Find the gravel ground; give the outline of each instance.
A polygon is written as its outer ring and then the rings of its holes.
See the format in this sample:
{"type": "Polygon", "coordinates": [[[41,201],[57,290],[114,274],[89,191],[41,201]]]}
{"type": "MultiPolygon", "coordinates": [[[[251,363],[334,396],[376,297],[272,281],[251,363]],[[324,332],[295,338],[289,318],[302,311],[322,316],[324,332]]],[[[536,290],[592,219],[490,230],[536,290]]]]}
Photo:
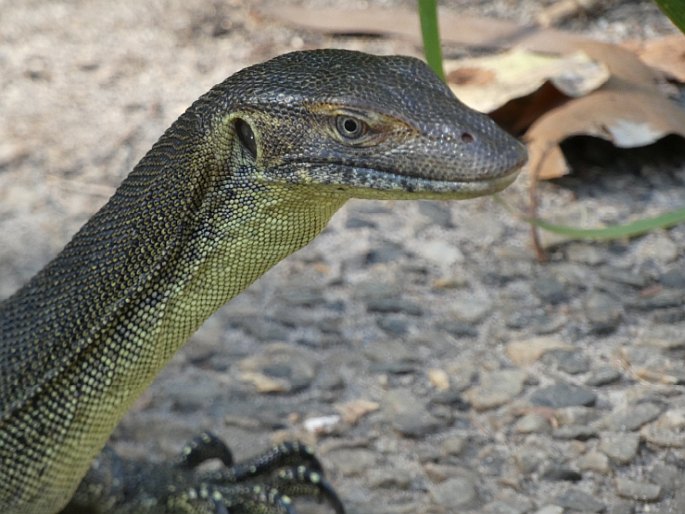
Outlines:
{"type": "MultiPolygon", "coordinates": [[[[155,460],[170,457],[194,434],[208,428],[227,440],[238,456],[246,456],[285,438],[300,438],[314,444],[351,514],[475,512],[495,514],[600,512],[613,513],[685,513],[685,225],[612,244],[558,242],[550,247],[549,263],[537,263],[529,243],[529,230],[488,198],[456,203],[350,201],[316,242],[279,265],[214,317],[192,338],[117,429],[112,439],[120,453],[155,460]],[[334,422],[316,434],[306,428],[321,419],[334,422]]],[[[280,27],[257,12],[258,2],[121,1],[19,2],[0,1],[0,295],[7,296],[47,262],[108,196],[159,135],[196,97],[237,69],[291,49],[334,46],[383,53],[419,54],[410,43],[373,38],[334,38],[280,27]]],[[[576,157],[578,170],[571,178],[540,186],[545,215],[584,224],[617,222],[682,206],[685,199],[685,155],[675,144],[611,155],[602,165],[576,157]]],[[[611,2],[597,17],[570,24],[570,28],[609,39],[648,37],[671,30],[650,2],[611,2]]],[[[449,7],[526,21],[541,1],[447,2],[449,7]]],[[[523,203],[527,196],[524,177],[504,195],[510,202],[523,203]]],[[[324,507],[303,505],[301,512],[326,512],[324,507]]]]}

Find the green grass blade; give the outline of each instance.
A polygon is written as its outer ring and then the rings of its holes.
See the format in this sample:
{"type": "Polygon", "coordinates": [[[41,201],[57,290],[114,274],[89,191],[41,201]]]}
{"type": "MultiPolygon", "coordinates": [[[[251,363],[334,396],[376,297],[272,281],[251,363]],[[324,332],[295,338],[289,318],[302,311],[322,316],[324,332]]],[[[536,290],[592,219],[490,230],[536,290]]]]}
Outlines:
{"type": "Polygon", "coordinates": [[[685,207],[653,217],[638,220],[625,224],[611,226],[603,228],[587,229],[552,223],[542,219],[523,216],[501,198],[497,196],[495,200],[516,216],[533,225],[547,231],[573,239],[611,240],[635,237],[660,228],[667,228],[685,222],[685,207]]]}
{"type": "Polygon", "coordinates": [[[665,228],[673,226],[685,221],[685,208],[683,208],[650,218],[641,219],[630,223],[603,228],[591,229],[584,229],[568,226],[555,224],[539,219],[525,219],[530,223],[540,228],[557,234],[562,235],[576,239],[584,239],[607,240],[627,238],[638,236],[659,228],[665,228]]]}
{"type": "Polygon", "coordinates": [[[536,218],[526,218],[527,222],[549,232],[576,239],[595,239],[599,240],[620,239],[638,236],[659,228],[667,228],[685,222],[685,208],[668,212],[652,218],[647,218],[620,225],[613,225],[609,227],[601,228],[582,228],[570,227],[566,225],[560,225],[536,218]]]}
{"type": "Polygon", "coordinates": [[[419,12],[422,36],[424,47],[424,53],[428,64],[438,76],[444,81],[445,77],[443,69],[437,14],[437,0],[417,0],[419,12]]]}

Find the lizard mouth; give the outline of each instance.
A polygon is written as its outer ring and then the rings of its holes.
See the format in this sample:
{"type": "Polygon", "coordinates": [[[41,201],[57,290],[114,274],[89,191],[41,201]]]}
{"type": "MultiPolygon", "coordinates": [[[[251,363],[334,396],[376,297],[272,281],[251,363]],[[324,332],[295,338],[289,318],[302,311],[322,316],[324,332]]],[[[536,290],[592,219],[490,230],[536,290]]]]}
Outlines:
{"type": "Polygon", "coordinates": [[[373,169],[354,168],[353,173],[361,172],[363,180],[362,186],[381,193],[385,191],[394,194],[405,192],[412,198],[463,199],[487,195],[501,191],[515,181],[520,172],[520,166],[509,170],[502,174],[492,177],[461,177],[449,180],[422,177],[415,175],[401,174],[396,172],[373,169]]]}
{"type": "Polygon", "coordinates": [[[353,166],[329,162],[317,163],[316,162],[300,163],[297,172],[293,174],[291,167],[280,167],[281,172],[288,170],[285,177],[279,172],[280,177],[272,177],[279,181],[283,180],[294,184],[323,186],[330,192],[341,194],[356,198],[431,199],[466,199],[495,193],[502,190],[514,182],[521,170],[522,162],[505,171],[485,176],[456,177],[447,180],[389,170],[353,166]]]}

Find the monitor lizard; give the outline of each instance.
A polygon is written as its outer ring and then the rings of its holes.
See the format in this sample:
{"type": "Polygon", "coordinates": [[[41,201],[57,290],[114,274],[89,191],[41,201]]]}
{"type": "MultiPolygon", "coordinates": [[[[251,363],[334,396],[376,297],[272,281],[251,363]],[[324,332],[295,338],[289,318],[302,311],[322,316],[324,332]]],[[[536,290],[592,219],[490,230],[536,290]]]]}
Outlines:
{"type": "MultiPolygon", "coordinates": [[[[107,455],[87,470],[119,420],[153,378],[205,319],[283,258],[307,244],[324,228],[333,214],[350,198],[452,200],[494,193],[510,184],[527,158],[525,148],[488,118],[464,106],[421,60],[402,56],[375,56],[343,49],[293,52],[239,71],[199,98],[179,117],[135,167],[108,202],[79,231],[56,258],[0,306],[0,512],[7,514],[54,514],[65,507],[88,471],[80,492],[102,491],[96,481],[109,473],[107,455]]],[[[274,487],[230,490],[193,488],[161,485],[162,500],[146,499],[126,506],[116,498],[102,512],[290,512],[289,499],[274,487]],[[264,492],[268,509],[252,496],[264,492]]],[[[289,448],[284,451],[309,459],[307,450],[289,448]]],[[[293,480],[319,482],[317,473],[293,480]]]]}

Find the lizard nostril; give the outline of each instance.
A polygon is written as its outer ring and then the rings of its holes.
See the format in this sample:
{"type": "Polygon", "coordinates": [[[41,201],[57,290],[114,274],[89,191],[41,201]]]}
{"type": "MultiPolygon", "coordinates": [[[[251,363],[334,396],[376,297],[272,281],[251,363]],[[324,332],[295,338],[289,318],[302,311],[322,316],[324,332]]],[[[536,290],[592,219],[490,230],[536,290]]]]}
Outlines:
{"type": "Polygon", "coordinates": [[[475,140],[474,139],[473,135],[467,132],[463,132],[461,135],[461,140],[465,143],[471,143],[475,140]]]}

